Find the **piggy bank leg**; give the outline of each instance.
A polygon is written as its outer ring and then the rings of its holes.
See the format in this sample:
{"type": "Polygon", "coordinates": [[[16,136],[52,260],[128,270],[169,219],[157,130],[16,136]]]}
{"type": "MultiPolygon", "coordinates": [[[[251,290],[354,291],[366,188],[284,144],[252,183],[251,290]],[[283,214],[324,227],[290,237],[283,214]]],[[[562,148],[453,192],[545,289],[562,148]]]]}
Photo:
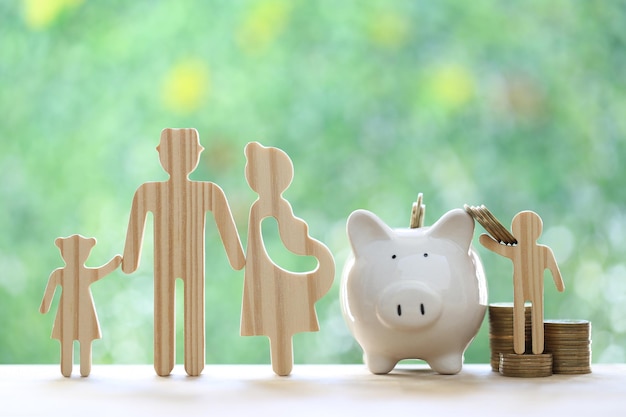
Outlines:
{"type": "Polygon", "coordinates": [[[436,372],[440,374],[449,375],[456,374],[461,371],[462,367],[463,359],[463,355],[458,353],[447,353],[449,354],[442,355],[432,359],[426,360],[432,369],[436,372]]]}
{"type": "Polygon", "coordinates": [[[366,365],[372,374],[386,374],[390,372],[395,366],[397,364],[397,360],[395,360],[386,356],[372,353],[364,353],[363,358],[366,365]]]}

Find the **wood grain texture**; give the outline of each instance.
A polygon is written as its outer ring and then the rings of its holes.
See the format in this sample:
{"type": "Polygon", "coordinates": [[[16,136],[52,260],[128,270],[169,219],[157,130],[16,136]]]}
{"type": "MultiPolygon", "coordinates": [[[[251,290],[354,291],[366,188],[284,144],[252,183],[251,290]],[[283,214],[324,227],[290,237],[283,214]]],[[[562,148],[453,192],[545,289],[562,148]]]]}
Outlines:
{"type": "Polygon", "coordinates": [[[175,280],[180,277],[184,283],[184,358],[186,372],[194,377],[202,372],[205,362],[205,228],[207,210],[212,212],[230,263],[234,269],[239,270],[245,265],[245,256],[232,214],[223,190],[213,182],[191,181],[188,176],[197,166],[202,148],[196,129],[163,129],[160,142],[157,148],[162,166],[171,177],[166,181],[145,183],[139,187],[133,198],[125,246],[122,268],[125,273],[131,273],[138,269],[147,215],[149,211],[154,216],[154,364],[157,374],[162,376],[169,375],[175,363],[175,280]]]}
{"type": "Polygon", "coordinates": [[[101,338],[101,333],[93,299],[90,289],[90,285],[115,270],[121,263],[121,256],[117,255],[106,264],[98,268],[85,267],[84,264],[97,240],[93,238],[86,238],[80,235],[73,235],[68,237],[55,239],[55,243],[58,247],[66,265],[53,271],[49,278],[40,307],[40,312],[45,314],[49,311],[56,287],[62,287],[62,291],[51,337],[59,340],[61,345],[61,373],[68,378],[71,374],[73,366],[73,343],[76,339],[80,345],[80,372],[82,376],[88,376],[91,369],[91,345],[93,340],[101,338]]]}
{"type": "Polygon", "coordinates": [[[544,293],[544,272],[547,268],[551,272],[555,284],[558,291],[564,291],[564,283],[553,252],[549,247],[536,243],[542,232],[543,223],[539,215],[531,211],[524,211],[517,214],[513,219],[511,229],[518,243],[512,246],[502,245],[486,234],[480,235],[480,243],[488,249],[512,260],[513,264],[514,304],[514,349],[516,354],[523,354],[525,350],[525,329],[524,304],[527,300],[532,303],[532,352],[537,355],[544,351],[544,327],[543,323],[544,293]]]}
{"type": "Polygon", "coordinates": [[[334,279],[335,267],[333,256],[326,246],[309,236],[308,225],[301,219],[295,217],[289,202],[281,196],[293,180],[293,165],[288,156],[280,149],[264,147],[254,142],[247,145],[245,151],[247,160],[246,177],[250,186],[259,195],[250,210],[241,322],[241,334],[245,336],[265,335],[270,339],[271,359],[274,372],[279,375],[287,375],[292,371],[293,360],[292,337],[294,333],[320,330],[314,305],[330,288],[334,279]],[[294,254],[312,256],[317,259],[318,265],[313,271],[301,273],[287,271],[273,263],[266,251],[263,241],[261,223],[266,217],[273,217],[277,220],[280,237],[285,247],[294,254]]]}

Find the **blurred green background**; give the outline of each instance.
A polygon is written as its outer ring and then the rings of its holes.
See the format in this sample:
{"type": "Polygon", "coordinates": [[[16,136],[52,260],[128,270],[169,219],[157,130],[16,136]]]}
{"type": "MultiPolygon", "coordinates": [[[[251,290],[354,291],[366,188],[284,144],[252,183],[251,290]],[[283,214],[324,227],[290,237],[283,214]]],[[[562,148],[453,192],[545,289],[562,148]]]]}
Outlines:
{"type": "MultiPolygon", "coordinates": [[[[37,312],[50,271],[63,265],[53,239],[77,233],[99,239],[86,265],[98,267],[122,251],[132,196],[141,183],[166,179],[155,150],[164,127],[197,127],[205,150],[193,179],[214,181],[226,191],[244,244],[249,206],[256,197],[245,182],[243,148],[249,140],[284,149],[295,163],[295,180],[286,193],[297,215],[309,223],[311,235],[325,242],[336,256],[337,276],[331,292],[316,304],[322,331],[294,336],[295,363],[359,363],[362,355],[342,320],[337,296],[341,270],[349,251],[344,222],[353,209],[364,208],[375,212],[391,226],[407,228],[412,201],[423,191],[427,208],[425,224],[430,225],[448,210],[468,204],[486,204],[507,227],[515,213],[530,208],[544,219],[544,232],[539,242],[551,246],[559,262],[567,290],[559,294],[546,274],[546,318],[583,318],[593,321],[593,362],[626,362],[626,211],[626,75],[626,5],[616,1],[337,1],[126,1],[30,0],[0,2],[0,359],[0,363],[58,363],[59,343],[50,338],[59,292],[48,315],[37,312]]],[[[93,344],[94,363],[152,363],[152,229],[149,222],[141,267],[129,277],[119,270],[91,286],[104,336],[93,344]]],[[[238,336],[243,272],[231,270],[212,221],[207,222],[207,363],[269,363],[267,338],[238,336]]],[[[485,263],[491,302],[512,300],[512,264],[476,244],[483,227],[477,225],[475,243],[485,263]]],[[[272,223],[266,226],[270,254],[286,268],[304,269],[311,264],[281,252],[272,223]]],[[[487,321],[466,353],[466,362],[489,362],[487,321]]],[[[182,305],[178,307],[178,341],[182,345],[182,305]]],[[[181,345],[176,359],[182,363],[181,345]]]]}

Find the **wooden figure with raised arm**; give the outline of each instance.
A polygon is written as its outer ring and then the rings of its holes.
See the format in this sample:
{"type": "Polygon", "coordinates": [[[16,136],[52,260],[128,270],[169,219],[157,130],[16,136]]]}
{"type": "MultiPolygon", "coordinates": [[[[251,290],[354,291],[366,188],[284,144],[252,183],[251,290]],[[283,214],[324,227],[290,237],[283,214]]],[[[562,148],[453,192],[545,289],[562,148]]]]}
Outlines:
{"type": "Polygon", "coordinates": [[[161,134],[160,144],[157,148],[162,166],[170,176],[165,182],[149,182],[140,186],[134,195],[126,239],[122,268],[125,273],[131,273],[138,269],[147,214],[153,212],[154,231],[154,365],[156,373],[161,376],[170,375],[175,363],[175,280],[180,277],[184,284],[184,357],[185,369],[188,375],[198,376],[205,366],[205,227],[207,210],[212,212],[230,264],[234,269],[239,270],[245,266],[245,257],[235,223],[224,193],[219,186],[211,182],[191,181],[188,176],[197,167],[202,148],[196,129],[164,129],[161,134]]]}
{"type": "Polygon", "coordinates": [[[90,374],[92,358],[92,341],[101,338],[101,332],[90,288],[91,284],[112,272],[120,265],[122,258],[118,255],[106,264],[97,268],[86,268],[84,264],[97,240],[93,238],[86,238],[80,235],[74,235],[64,238],[57,238],[55,242],[66,265],[53,271],[49,278],[40,308],[40,312],[45,314],[49,311],[56,287],[61,285],[62,291],[51,337],[59,340],[61,345],[61,373],[67,377],[71,376],[73,365],[73,341],[78,339],[80,350],[80,374],[85,377],[90,374]]]}
{"type": "Polygon", "coordinates": [[[558,292],[564,291],[564,283],[554,255],[551,249],[547,246],[536,243],[542,232],[543,222],[539,215],[531,211],[522,211],[515,216],[512,221],[512,233],[518,242],[514,245],[510,246],[500,243],[487,234],[481,234],[480,243],[488,249],[512,260],[513,264],[514,300],[514,314],[513,319],[514,329],[514,352],[522,355],[525,351],[525,310],[524,303],[528,300],[532,305],[532,315],[531,319],[532,329],[532,353],[541,354],[544,349],[544,326],[543,322],[544,292],[544,272],[547,268],[551,273],[558,292]]]}
{"type": "Polygon", "coordinates": [[[241,322],[241,336],[266,335],[270,340],[271,361],[274,372],[282,376],[290,375],[293,365],[293,354],[292,337],[296,332],[319,331],[319,326],[314,305],[330,288],[334,279],[335,269],[333,256],[326,246],[309,236],[307,223],[295,216],[289,203],[282,195],[293,179],[293,165],[286,153],[279,149],[266,147],[255,142],[247,144],[245,150],[247,160],[246,177],[249,185],[259,195],[250,210],[241,322]],[[317,268],[309,272],[296,273],[285,270],[274,264],[267,254],[263,241],[261,222],[267,217],[274,217],[277,221],[281,241],[288,250],[295,254],[315,257],[318,262],[317,268]]]}

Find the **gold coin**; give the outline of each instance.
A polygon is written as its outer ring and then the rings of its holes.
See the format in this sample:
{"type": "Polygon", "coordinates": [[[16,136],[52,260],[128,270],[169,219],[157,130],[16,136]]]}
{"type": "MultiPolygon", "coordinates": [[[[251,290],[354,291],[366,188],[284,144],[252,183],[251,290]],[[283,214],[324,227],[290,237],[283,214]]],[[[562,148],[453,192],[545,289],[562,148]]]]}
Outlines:
{"type": "Polygon", "coordinates": [[[545,339],[545,351],[553,354],[553,372],[556,374],[583,374],[591,372],[591,324],[588,320],[566,319],[544,321],[545,339]]]}
{"type": "Polygon", "coordinates": [[[500,358],[499,371],[501,375],[512,377],[544,377],[552,375],[552,355],[547,353],[540,354],[536,355],[532,354],[524,354],[522,355],[506,353],[501,353],[500,358]]]}
{"type": "MultiPolygon", "coordinates": [[[[489,304],[489,339],[491,355],[490,363],[493,371],[499,372],[500,353],[514,353],[514,341],[513,310],[514,304],[511,302],[501,302],[489,304]]],[[[524,303],[525,312],[524,325],[525,351],[529,353],[532,349],[531,322],[531,317],[532,307],[530,303],[524,303]]]]}
{"type": "Polygon", "coordinates": [[[417,201],[412,204],[412,208],[410,220],[410,228],[419,228],[423,226],[423,224],[425,213],[425,206],[422,202],[423,198],[423,193],[418,193],[417,201]]]}
{"type": "Polygon", "coordinates": [[[515,238],[502,224],[484,205],[478,206],[470,206],[465,203],[464,208],[475,220],[479,222],[488,233],[497,241],[502,244],[509,245],[513,245],[517,244],[517,240],[515,238]]]}

